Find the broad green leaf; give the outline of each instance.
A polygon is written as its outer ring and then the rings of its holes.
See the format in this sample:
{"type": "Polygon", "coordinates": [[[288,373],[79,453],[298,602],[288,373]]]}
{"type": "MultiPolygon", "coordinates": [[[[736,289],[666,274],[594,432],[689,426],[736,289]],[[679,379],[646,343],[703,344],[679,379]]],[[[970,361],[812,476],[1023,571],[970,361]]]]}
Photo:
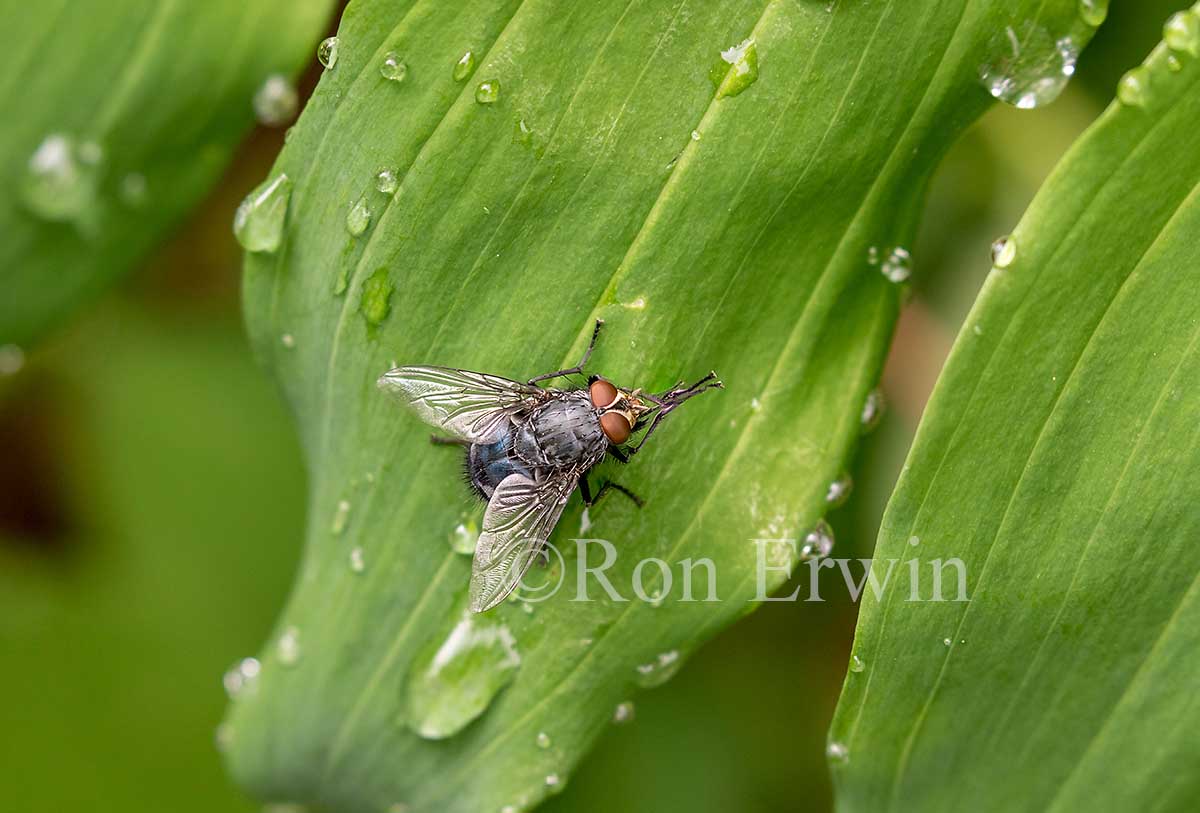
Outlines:
{"type": "Polygon", "coordinates": [[[332,7],[330,0],[202,0],[47,0],[31,3],[9,0],[0,7],[0,30],[5,31],[5,71],[0,80],[0,108],[6,112],[0,135],[0,256],[5,292],[0,302],[0,344],[29,342],[136,264],[218,179],[235,146],[255,119],[254,97],[270,76],[290,77],[312,57],[316,39],[332,7]]]}
{"type": "MultiPolygon", "coordinates": [[[[309,530],[303,567],[252,690],[240,693],[231,713],[229,765],[242,783],[260,797],[353,810],[491,810],[527,808],[560,787],[619,706],[640,688],[664,682],[699,644],[752,608],[758,591],[779,585],[797,558],[795,545],[769,545],[772,570],[758,583],[756,538],[803,539],[825,511],[825,495],[859,437],[862,408],[878,374],[902,290],[881,271],[900,279],[926,180],[944,149],[991,101],[980,84],[981,67],[1006,63],[1011,25],[1052,50],[1061,37],[1088,37],[1074,2],[991,5],[932,1],[886,4],[793,2],[572,4],[483,0],[459,4],[357,0],[340,23],[340,61],[323,79],[267,184],[286,174],[291,191],[280,248],[248,255],[244,277],[248,328],[295,410],[312,475],[309,530]],[[429,429],[376,390],[375,379],[393,363],[449,365],[523,378],[575,363],[598,316],[607,321],[590,368],[623,384],[658,390],[717,369],[728,386],[677,411],[630,466],[603,471],[647,500],[641,512],[618,496],[591,510],[588,530],[573,499],[552,539],[565,558],[545,572],[567,585],[546,602],[506,605],[464,622],[470,559],[453,549],[479,515],[460,481],[460,455],[428,443],[429,429]],[[575,601],[579,536],[611,540],[619,554],[608,575],[622,602],[588,580],[589,601],[575,601]],[[711,558],[720,601],[683,601],[681,561],[711,558]],[[671,590],[655,564],[642,567],[644,602],[631,587],[638,561],[653,555],[671,567],[671,590]]],[[[1063,63],[1033,47],[1037,68],[1042,102],[1063,82],[1063,63]]],[[[703,567],[692,595],[708,597],[703,567]]]]}
{"type": "Polygon", "coordinates": [[[1191,810],[1200,792],[1199,707],[1195,686],[1200,624],[1200,531],[1198,455],[1197,246],[1200,242],[1200,63],[1200,19],[1192,13],[1144,63],[1125,76],[1114,104],[1065,157],[1015,230],[1013,256],[1001,258],[957,339],[884,520],[874,563],[881,580],[892,560],[900,560],[880,601],[867,593],[853,651],[866,668],[848,675],[830,737],[836,787],[845,810],[1191,810]],[[958,602],[956,569],[945,566],[944,602],[933,601],[933,562],[955,557],[966,565],[969,602],[958,602]],[[916,581],[907,562],[920,559],[916,581]]]}

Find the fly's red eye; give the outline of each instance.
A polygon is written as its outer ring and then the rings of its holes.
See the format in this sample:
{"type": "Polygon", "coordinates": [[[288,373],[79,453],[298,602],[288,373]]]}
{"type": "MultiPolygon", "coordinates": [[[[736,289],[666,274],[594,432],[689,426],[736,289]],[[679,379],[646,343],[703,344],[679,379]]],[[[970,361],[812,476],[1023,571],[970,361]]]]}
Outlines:
{"type": "Polygon", "coordinates": [[[624,443],[629,439],[631,432],[631,427],[624,415],[616,412],[607,412],[600,416],[600,423],[603,432],[612,444],[619,445],[624,443]]]}
{"type": "Polygon", "coordinates": [[[591,383],[589,388],[590,396],[593,406],[598,409],[602,409],[611,406],[616,400],[618,396],[617,390],[612,383],[602,379],[598,379],[591,383]]]}

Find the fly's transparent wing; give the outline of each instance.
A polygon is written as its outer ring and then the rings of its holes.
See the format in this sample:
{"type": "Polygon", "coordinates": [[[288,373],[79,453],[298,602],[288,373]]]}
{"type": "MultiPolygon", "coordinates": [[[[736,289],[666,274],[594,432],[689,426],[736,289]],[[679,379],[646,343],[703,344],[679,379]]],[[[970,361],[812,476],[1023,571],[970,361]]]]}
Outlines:
{"type": "Polygon", "coordinates": [[[521,474],[511,474],[497,486],[488,504],[483,521],[483,530],[475,551],[470,589],[471,610],[482,613],[505,599],[520,582],[539,553],[560,518],[566,503],[579,478],[579,471],[567,470],[556,473],[539,482],[521,474]]]}
{"type": "Polygon", "coordinates": [[[546,391],[534,386],[491,375],[449,368],[418,366],[393,368],[378,379],[378,386],[414,410],[425,422],[442,429],[456,438],[473,443],[488,443],[497,439],[510,415],[545,398],[546,391]]]}

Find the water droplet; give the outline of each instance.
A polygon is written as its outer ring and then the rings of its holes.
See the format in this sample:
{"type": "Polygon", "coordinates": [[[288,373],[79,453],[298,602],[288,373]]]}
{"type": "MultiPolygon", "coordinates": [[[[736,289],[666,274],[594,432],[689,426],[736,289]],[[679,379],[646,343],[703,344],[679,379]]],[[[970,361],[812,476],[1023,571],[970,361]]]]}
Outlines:
{"type": "Polygon", "coordinates": [[[997,239],[991,245],[991,258],[993,266],[998,269],[1004,269],[1010,266],[1016,256],[1017,247],[1015,239],[1011,236],[1006,236],[997,239]]]}
{"type": "Polygon", "coordinates": [[[255,658],[249,657],[241,660],[234,664],[223,676],[223,684],[227,694],[231,699],[236,698],[244,693],[253,689],[261,671],[261,663],[255,658]]]}
{"type": "Polygon", "coordinates": [[[886,403],[882,392],[878,389],[873,389],[867,396],[864,402],[860,416],[861,427],[863,432],[868,432],[874,429],[880,422],[886,408],[886,403]]]}
{"type": "Polygon", "coordinates": [[[349,556],[350,568],[355,573],[362,573],[365,569],[364,553],[362,547],[355,547],[350,552],[349,556]]]}
{"type": "Polygon", "coordinates": [[[129,172],[121,179],[119,193],[121,200],[127,205],[135,208],[144,205],[147,199],[147,182],[145,176],[138,172],[129,172]]]}
{"type": "Polygon", "coordinates": [[[292,185],[287,175],[282,173],[275,178],[264,182],[254,189],[241,203],[234,217],[234,234],[240,245],[247,251],[274,253],[282,242],[284,226],[292,185]]]}
{"type": "Polygon", "coordinates": [[[762,405],[760,401],[757,397],[751,399],[750,405],[750,409],[755,412],[761,411],[762,405]]]}
{"type": "Polygon", "coordinates": [[[983,85],[994,98],[1022,109],[1029,109],[1049,103],[1057,98],[1074,72],[1079,51],[1078,47],[1069,36],[1055,40],[1047,30],[1031,21],[1017,27],[1009,26],[992,39],[988,50],[996,56],[979,67],[979,77],[983,85]]]}
{"type": "Polygon", "coordinates": [[[386,319],[390,312],[390,298],[393,291],[393,284],[388,275],[386,268],[379,268],[363,283],[360,305],[360,311],[366,320],[373,325],[379,325],[386,319]]]}
{"type": "Polygon", "coordinates": [[[347,527],[351,508],[351,502],[345,499],[341,499],[336,505],[330,525],[330,530],[333,535],[339,535],[343,533],[347,527]]]}
{"type": "Polygon", "coordinates": [[[280,338],[281,343],[285,348],[290,349],[295,348],[295,339],[292,333],[284,333],[280,338]]]}
{"type": "Polygon", "coordinates": [[[395,171],[391,169],[385,168],[379,171],[376,175],[375,182],[377,190],[384,194],[391,195],[395,193],[399,185],[399,181],[395,171]]]}
{"type": "Polygon", "coordinates": [[[1127,72],[1118,83],[1117,97],[1124,105],[1134,107],[1145,107],[1149,77],[1149,70],[1144,66],[1139,66],[1127,72]]]}
{"type": "Polygon", "coordinates": [[[623,303],[623,307],[633,310],[644,310],[646,305],[646,300],[640,296],[628,303],[623,303]]]}
{"type": "Polygon", "coordinates": [[[720,52],[720,60],[710,71],[709,76],[716,89],[716,99],[738,95],[754,83],[759,75],[758,59],[756,45],[754,38],[749,38],[720,52]]]}
{"type": "Polygon", "coordinates": [[[683,663],[678,650],[670,650],[658,654],[652,661],[636,666],[636,683],[643,688],[651,688],[659,686],[666,682],[677,673],[683,663]]]}
{"type": "Polygon", "coordinates": [[[10,343],[8,344],[0,345],[0,376],[11,376],[16,374],[23,368],[25,361],[25,355],[23,350],[19,346],[10,343]]]}
{"type": "Polygon", "coordinates": [[[520,118],[515,122],[513,137],[513,142],[519,144],[528,145],[532,143],[533,131],[524,119],[520,118]]]}
{"type": "Polygon", "coordinates": [[[22,201],[33,214],[47,220],[64,222],[83,218],[93,207],[98,186],[99,166],[103,153],[94,142],[86,142],[87,148],[65,134],[50,134],[43,140],[28,160],[21,186],[22,201]]]}
{"type": "Polygon", "coordinates": [[[895,246],[883,261],[880,267],[880,272],[890,281],[894,283],[903,283],[911,276],[911,260],[909,252],[901,246],[895,246]]]}
{"type": "Polygon", "coordinates": [[[319,45],[317,51],[317,58],[321,65],[327,70],[332,70],[336,65],[338,57],[339,39],[335,36],[324,39],[319,45]]]}
{"type": "Polygon", "coordinates": [[[475,57],[472,51],[467,50],[454,66],[452,76],[455,81],[464,81],[474,72],[475,66],[475,57]]]}
{"type": "Polygon", "coordinates": [[[943,641],[944,646],[949,647],[952,645],[952,640],[949,638],[944,638],[943,641]]]}
{"type": "Polygon", "coordinates": [[[694,141],[700,141],[702,136],[700,132],[694,129],[691,133],[691,139],[694,141]]]}
{"type": "Polygon", "coordinates": [[[834,537],[833,530],[824,519],[818,521],[812,530],[807,533],[800,549],[800,557],[805,560],[826,558],[830,553],[834,545],[834,537]]]}
{"type": "Polygon", "coordinates": [[[536,736],[535,741],[538,748],[544,749],[548,749],[552,743],[551,744],[551,739],[546,732],[539,732],[536,736]]]}
{"type": "Polygon", "coordinates": [[[833,762],[841,764],[847,762],[849,754],[848,749],[844,744],[835,741],[828,744],[826,750],[827,757],[833,762]]]}
{"type": "Polygon", "coordinates": [[[380,68],[380,74],[384,79],[395,82],[401,82],[406,78],[408,70],[407,66],[398,53],[391,51],[386,54],[380,68]]]}
{"type": "Polygon", "coordinates": [[[562,779],[559,774],[555,773],[547,774],[544,780],[545,787],[551,794],[555,794],[561,792],[565,786],[565,782],[562,779]]]}
{"type": "Polygon", "coordinates": [[[286,666],[291,666],[297,663],[301,655],[300,638],[300,630],[294,626],[288,626],[278,640],[277,645],[278,656],[281,663],[286,666]]]}
{"type": "Polygon", "coordinates": [[[1088,25],[1094,27],[1098,27],[1105,21],[1108,11],[1108,4],[1109,0],[1078,0],[1078,13],[1081,19],[1088,25]]]}
{"type": "Polygon", "coordinates": [[[475,93],[475,99],[477,103],[487,105],[495,103],[498,99],[500,92],[500,84],[498,80],[491,79],[481,82],[478,86],[475,93]]]}
{"type": "Polygon", "coordinates": [[[847,473],[843,473],[836,479],[829,484],[826,495],[826,504],[831,507],[837,507],[843,505],[849,497],[853,487],[853,482],[851,476],[847,473]]]}
{"type": "Polygon", "coordinates": [[[479,533],[479,522],[474,516],[464,518],[451,532],[448,539],[450,547],[456,553],[467,555],[473,555],[478,541],[479,533]]]}
{"type": "Polygon", "coordinates": [[[347,214],[345,222],[346,229],[351,236],[357,237],[362,235],[370,224],[372,214],[365,197],[362,197],[353,205],[347,214]]]}
{"type": "Polygon", "coordinates": [[[258,121],[265,126],[281,126],[294,117],[299,105],[299,97],[296,89],[288,78],[280,74],[273,74],[265,79],[253,99],[253,107],[258,121]]]}
{"type": "Polygon", "coordinates": [[[920,540],[918,536],[913,535],[908,538],[908,544],[911,546],[916,546],[920,544],[920,540]]]}
{"type": "Polygon", "coordinates": [[[879,264],[879,248],[876,246],[869,246],[867,253],[867,261],[869,265],[874,266],[879,264]]]}
{"type": "Polygon", "coordinates": [[[1166,63],[1170,72],[1178,72],[1182,70],[1183,65],[1180,59],[1174,54],[1169,54],[1166,59],[1166,63]]]}
{"type": "Polygon", "coordinates": [[[1173,14],[1164,25],[1163,32],[1163,39],[1170,50],[1177,52],[1183,52],[1195,57],[1200,55],[1200,15],[1190,9],[1173,14]]]}
{"type": "Polygon", "coordinates": [[[405,724],[420,736],[429,739],[441,739],[452,736],[484,712],[495,696],[513,680],[521,661],[516,641],[507,627],[486,616],[464,613],[444,640],[436,641],[416,658],[407,680],[405,694],[405,724]]]}
{"type": "Polygon", "coordinates": [[[865,668],[865,664],[861,658],[857,655],[853,655],[851,661],[849,668],[849,671],[853,673],[859,673],[863,672],[865,668]]]}
{"type": "Polygon", "coordinates": [[[635,717],[635,704],[631,701],[625,701],[618,704],[615,708],[612,717],[612,723],[619,725],[624,724],[632,721],[635,717]]]}

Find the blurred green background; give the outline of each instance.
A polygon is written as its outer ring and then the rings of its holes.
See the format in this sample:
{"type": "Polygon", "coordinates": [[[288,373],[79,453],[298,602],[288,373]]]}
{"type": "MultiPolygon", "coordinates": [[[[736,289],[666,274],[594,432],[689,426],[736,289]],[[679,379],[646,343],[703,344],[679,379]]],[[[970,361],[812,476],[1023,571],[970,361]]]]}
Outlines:
{"type": "MultiPolygon", "coordinates": [[[[131,280],[22,360],[9,348],[0,369],[0,696],[4,696],[0,756],[7,780],[0,790],[0,810],[39,813],[76,807],[129,812],[254,810],[224,777],[214,739],[225,700],[220,676],[233,661],[258,649],[285,597],[297,560],[304,525],[305,471],[289,417],[272,384],[254,364],[244,340],[238,302],[240,254],[228,227],[237,203],[269,170],[283,133],[263,130],[251,136],[214,195],[131,280]]],[[[830,583],[827,603],[769,603],[702,649],[670,684],[637,697],[635,721],[612,728],[563,794],[544,806],[551,811],[780,811],[829,809],[833,802],[822,749],[854,633],[855,606],[830,583]]],[[[1055,161],[1110,100],[1117,79],[1156,43],[1166,16],[1186,3],[1116,2],[1067,91],[1050,107],[1033,111],[996,108],[955,147],[936,178],[914,256],[918,273],[882,383],[891,407],[880,428],[865,439],[852,468],[855,490],[850,501],[831,515],[839,557],[870,556],[879,519],[924,403],[951,341],[989,267],[989,242],[1011,229],[1055,161]]]]}

